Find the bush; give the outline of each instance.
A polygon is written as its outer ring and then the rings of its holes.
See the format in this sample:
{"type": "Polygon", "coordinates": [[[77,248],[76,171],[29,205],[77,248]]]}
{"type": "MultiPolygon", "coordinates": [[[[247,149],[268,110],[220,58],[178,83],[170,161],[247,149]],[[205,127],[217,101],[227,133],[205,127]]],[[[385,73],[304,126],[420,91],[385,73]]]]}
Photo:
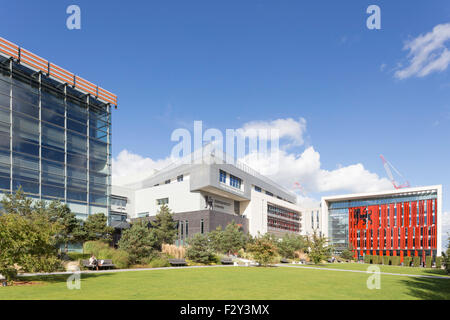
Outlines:
{"type": "Polygon", "coordinates": [[[67,255],[71,261],[78,261],[84,259],[89,259],[90,257],[90,255],[86,253],[72,252],[68,252],[67,255]]]}
{"type": "Polygon", "coordinates": [[[194,262],[205,264],[209,264],[215,262],[216,260],[215,256],[208,240],[207,236],[203,234],[198,233],[188,240],[189,246],[186,251],[186,258],[194,262]]]}
{"type": "Polygon", "coordinates": [[[84,253],[88,255],[88,257],[93,254],[98,260],[107,259],[111,259],[113,263],[117,268],[121,269],[128,268],[130,261],[129,254],[123,250],[111,248],[106,242],[100,241],[89,241],[84,243],[83,248],[84,253]]]}
{"type": "Polygon", "coordinates": [[[371,256],[366,254],[363,259],[364,259],[364,263],[368,264],[371,263],[371,256]]]}
{"type": "Polygon", "coordinates": [[[100,251],[109,247],[108,243],[107,243],[103,241],[88,241],[83,244],[83,252],[84,254],[93,255],[97,257],[98,256],[100,251]]]}
{"type": "Polygon", "coordinates": [[[163,257],[155,257],[148,263],[149,267],[154,268],[170,267],[170,264],[167,258],[163,257]]]}
{"type": "Polygon", "coordinates": [[[431,268],[432,266],[432,258],[431,256],[427,256],[425,262],[426,269],[427,268],[431,268]]]}
{"type": "Polygon", "coordinates": [[[410,267],[411,265],[412,257],[407,256],[405,257],[404,258],[404,262],[403,260],[404,266],[410,267]]]}
{"type": "Polygon", "coordinates": [[[114,265],[119,269],[124,269],[129,267],[129,254],[126,252],[122,250],[116,250],[111,248],[112,251],[113,249],[113,253],[111,258],[114,265]]]}
{"type": "Polygon", "coordinates": [[[142,260],[152,254],[159,245],[154,229],[150,230],[149,229],[146,221],[141,220],[133,224],[131,228],[123,231],[122,236],[118,244],[119,248],[125,251],[129,254],[130,262],[133,264],[142,263],[142,260]]]}
{"type": "Polygon", "coordinates": [[[442,257],[436,257],[436,267],[437,269],[441,269],[442,265],[442,257]]]}
{"type": "Polygon", "coordinates": [[[247,249],[253,256],[256,262],[257,262],[262,266],[266,266],[274,262],[276,258],[278,253],[277,248],[271,240],[267,238],[258,238],[251,244],[249,244],[247,249]]]}
{"type": "Polygon", "coordinates": [[[416,256],[414,256],[412,261],[414,262],[412,263],[413,267],[420,267],[420,257],[416,256]]]}

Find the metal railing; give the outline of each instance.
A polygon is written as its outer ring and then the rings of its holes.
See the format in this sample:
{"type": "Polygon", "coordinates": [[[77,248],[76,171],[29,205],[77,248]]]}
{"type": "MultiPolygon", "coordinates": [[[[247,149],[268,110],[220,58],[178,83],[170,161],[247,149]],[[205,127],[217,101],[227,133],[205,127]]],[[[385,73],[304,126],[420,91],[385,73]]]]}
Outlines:
{"type": "Polygon", "coordinates": [[[82,91],[90,94],[101,100],[110,103],[115,106],[117,106],[117,96],[106,90],[97,86],[90,82],[40,57],[25,49],[20,47],[13,43],[1,37],[0,38],[0,53],[10,58],[16,59],[17,61],[34,69],[42,72],[53,78],[68,84],[82,91]]]}

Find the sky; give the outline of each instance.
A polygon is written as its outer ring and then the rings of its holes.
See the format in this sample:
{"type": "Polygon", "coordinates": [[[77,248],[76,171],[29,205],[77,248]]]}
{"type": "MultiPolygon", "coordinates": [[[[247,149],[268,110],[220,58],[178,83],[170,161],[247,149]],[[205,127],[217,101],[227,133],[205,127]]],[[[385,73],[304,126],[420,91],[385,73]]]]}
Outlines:
{"type": "MultiPolygon", "coordinates": [[[[224,133],[226,129],[273,128],[281,130],[279,172],[270,178],[296,192],[303,204],[311,204],[325,195],[392,189],[379,157],[382,153],[413,186],[442,184],[444,192],[444,230],[450,230],[450,129],[450,3],[446,1],[376,1],[351,0],[341,1],[256,0],[240,1],[78,1],[28,1],[2,1],[0,13],[1,36],[118,95],[118,109],[113,111],[113,182],[121,184],[169,164],[171,151],[176,144],[170,137],[177,128],[193,129],[194,121],[202,121],[204,130],[214,127],[224,133]],[[379,5],[381,12],[381,29],[369,30],[366,25],[368,5],[379,5]],[[66,25],[68,5],[78,5],[81,10],[81,29],[69,30],[66,25]],[[302,191],[294,188],[296,181],[303,187],[302,191]]],[[[264,171],[264,160],[253,164],[256,169],[264,171]]]]}

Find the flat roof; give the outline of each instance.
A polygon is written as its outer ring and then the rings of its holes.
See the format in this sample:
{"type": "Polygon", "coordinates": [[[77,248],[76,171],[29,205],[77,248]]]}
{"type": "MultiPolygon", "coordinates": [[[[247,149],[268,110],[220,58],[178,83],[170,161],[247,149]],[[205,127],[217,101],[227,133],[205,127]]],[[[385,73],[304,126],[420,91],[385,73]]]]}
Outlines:
{"type": "Polygon", "coordinates": [[[410,188],[406,188],[395,190],[391,190],[376,192],[365,193],[349,194],[344,195],[330,196],[322,197],[322,201],[330,202],[335,201],[340,201],[360,199],[364,199],[377,198],[381,196],[394,196],[403,195],[407,196],[408,195],[415,194],[423,192],[425,193],[433,190],[442,191],[442,185],[434,185],[432,186],[414,187],[410,188]]]}
{"type": "Polygon", "coordinates": [[[117,106],[117,96],[114,94],[68,71],[42,58],[23,48],[1,37],[0,38],[0,54],[12,59],[35,70],[40,71],[46,74],[50,77],[58,81],[69,85],[81,91],[92,95],[101,101],[117,106]]]}

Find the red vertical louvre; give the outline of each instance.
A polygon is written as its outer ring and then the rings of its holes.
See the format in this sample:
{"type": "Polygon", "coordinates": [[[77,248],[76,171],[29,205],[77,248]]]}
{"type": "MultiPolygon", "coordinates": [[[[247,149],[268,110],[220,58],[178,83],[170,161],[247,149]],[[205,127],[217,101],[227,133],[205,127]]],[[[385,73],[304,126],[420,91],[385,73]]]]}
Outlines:
{"type": "Polygon", "coordinates": [[[401,230],[400,239],[400,249],[404,250],[405,248],[405,227],[401,227],[400,232],[401,230]]]}
{"type": "Polygon", "coordinates": [[[433,231],[433,236],[432,249],[436,249],[437,247],[437,234],[436,225],[433,225],[432,229],[433,231]]]}
{"type": "Polygon", "coordinates": [[[411,203],[411,226],[415,227],[417,224],[416,218],[417,216],[417,201],[416,203],[415,201],[411,203]]]}
{"type": "Polygon", "coordinates": [[[402,203],[398,203],[396,204],[397,214],[397,227],[401,227],[403,226],[403,222],[402,211],[403,213],[402,203]]]}
{"type": "Polygon", "coordinates": [[[424,201],[419,201],[419,223],[417,223],[421,226],[425,225],[424,224],[424,201]]]}
{"type": "Polygon", "coordinates": [[[428,249],[429,248],[428,241],[428,234],[429,234],[428,232],[429,228],[428,226],[424,226],[423,229],[423,247],[424,249],[428,249]]]}
{"type": "Polygon", "coordinates": [[[420,247],[420,229],[421,228],[417,227],[415,229],[415,248],[417,251],[420,247]]]}
{"type": "Polygon", "coordinates": [[[409,202],[405,202],[403,205],[404,209],[404,226],[408,227],[409,225],[409,216],[410,212],[409,207],[409,202]]]}
{"type": "Polygon", "coordinates": [[[379,207],[378,205],[376,206],[369,206],[369,212],[371,221],[369,225],[372,231],[373,246],[373,250],[378,249],[378,239],[377,235],[378,231],[379,213],[379,207]]]}
{"type": "Polygon", "coordinates": [[[398,228],[396,227],[394,228],[393,229],[393,249],[396,250],[398,249],[398,228]]]}
{"type": "Polygon", "coordinates": [[[391,244],[391,228],[387,228],[385,229],[386,231],[386,250],[388,250],[392,249],[391,244]]]}
{"type": "Polygon", "coordinates": [[[389,207],[389,211],[390,215],[389,220],[390,220],[389,224],[390,228],[394,227],[394,222],[395,210],[395,206],[394,204],[390,204],[389,207]]]}
{"type": "Polygon", "coordinates": [[[427,226],[431,226],[432,224],[432,210],[433,206],[432,204],[432,200],[427,200],[427,226]]]}
{"type": "Polygon", "coordinates": [[[408,230],[408,249],[413,249],[414,244],[413,241],[413,235],[414,229],[413,227],[409,227],[408,230]]]}
{"type": "Polygon", "coordinates": [[[366,229],[366,250],[369,250],[370,248],[371,232],[370,232],[371,230],[370,229],[366,229]]]}

